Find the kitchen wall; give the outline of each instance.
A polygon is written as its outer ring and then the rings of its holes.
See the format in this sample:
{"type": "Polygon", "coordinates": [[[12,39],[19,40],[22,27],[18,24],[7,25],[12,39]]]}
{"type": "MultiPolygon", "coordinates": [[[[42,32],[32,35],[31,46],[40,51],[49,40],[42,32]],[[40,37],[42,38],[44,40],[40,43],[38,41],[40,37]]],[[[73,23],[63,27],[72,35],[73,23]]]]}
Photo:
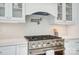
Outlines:
{"type": "Polygon", "coordinates": [[[79,24],[71,26],[70,25],[67,29],[67,34],[68,32],[67,38],[79,38],[79,24]]]}
{"type": "Polygon", "coordinates": [[[11,23],[0,23],[0,39],[9,39],[20,38],[24,38],[25,32],[25,24],[21,24],[11,23]]]}

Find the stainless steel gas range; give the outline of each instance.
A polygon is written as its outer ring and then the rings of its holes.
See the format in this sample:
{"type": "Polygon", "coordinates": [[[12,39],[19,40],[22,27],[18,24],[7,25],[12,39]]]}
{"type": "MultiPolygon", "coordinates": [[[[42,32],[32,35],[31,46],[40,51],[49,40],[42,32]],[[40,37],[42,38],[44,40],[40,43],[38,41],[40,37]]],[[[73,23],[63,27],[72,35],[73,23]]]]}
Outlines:
{"type": "Polygon", "coordinates": [[[38,35],[36,36],[25,36],[26,39],[28,39],[28,54],[31,55],[47,55],[46,51],[47,52],[48,51],[52,51],[50,50],[55,51],[51,53],[54,55],[63,55],[64,53],[64,39],[63,39],[60,37],[55,36],[51,35],[38,35]]]}

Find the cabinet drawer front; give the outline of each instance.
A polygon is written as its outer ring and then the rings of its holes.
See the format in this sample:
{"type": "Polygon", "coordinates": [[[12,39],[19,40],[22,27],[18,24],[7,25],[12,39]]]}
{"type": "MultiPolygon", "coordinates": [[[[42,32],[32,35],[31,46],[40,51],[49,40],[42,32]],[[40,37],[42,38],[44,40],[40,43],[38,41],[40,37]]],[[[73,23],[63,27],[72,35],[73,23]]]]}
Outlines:
{"type": "Polygon", "coordinates": [[[5,47],[0,47],[0,55],[15,55],[15,46],[3,46],[5,47]]]}

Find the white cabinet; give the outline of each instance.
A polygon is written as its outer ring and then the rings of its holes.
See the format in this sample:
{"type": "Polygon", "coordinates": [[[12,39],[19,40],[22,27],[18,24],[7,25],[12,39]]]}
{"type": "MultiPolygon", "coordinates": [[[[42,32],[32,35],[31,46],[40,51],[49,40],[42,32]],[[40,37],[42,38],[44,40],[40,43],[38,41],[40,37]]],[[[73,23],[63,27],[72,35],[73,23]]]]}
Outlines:
{"type": "Polygon", "coordinates": [[[18,22],[16,21],[21,22],[25,22],[25,4],[19,3],[13,3],[12,5],[11,3],[11,7],[12,11],[11,9],[11,15],[10,13],[11,20],[15,21],[18,22]]]}
{"type": "Polygon", "coordinates": [[[27,45],[26,44],[23,44],[15,46],[17,47],[16,50],[17,48],[16,53],[18,55],[27,55],[28,53],[27,45]]]}
{"type": "Polygon", "coordinates": [[[71,39],[73,40],[69,39],[71,40],[66,40],[65,43],[65,55],[79,55],[79,40],[77,39],[71,39]]]}
{"type": "Polygon", "coordinates": [[[16,49],[15,51],[16,47],[16,46],[0,46],[0,55],[15,55],[16,53],[15,54],[16,49]]]}
{"type": "Polygon", "coordinates": [[[5,16],[5,5],[6,4],[2,3],[0,5],[0,16],[5,16]]]}
{"type": "Polygon", "coordinates": [[[75,46],[73,46],[74,44],[72,40],[69,40],[65,41],[65,55],[75,55],[75,46]]]}
{"type": "Polygon", "coordinates": [[[73,22],[74,12],[78,12],[74,10],[74,9],[78,10],[77,9],[75,6],[75,4],[69,3],[58,3],[57,6],[57,15],[56,24],[60,24],[69,25],[73,24],[74,20],[73,22]]]}
{"type": "Polygon", "coordinates": [[[26,48],[28,48],[27,44],[15,44],[17,45],[12,45],[4,46],[0,46],[0,55],[27,55],[28,53],[28,49],[26,48]]]}
{"type": "Polygon", "coordinates": [[[0,22],[6,22],[19,23],[24,23],[25,21],[25,4],[19,3],[3,3],[5,4],[0,3],[0,22]]]}
{"type": "Polygon", "coordinates": [[[4,3],[0,3],[0,21],[6,20],[7,18],[6,19],[7,15],[7,8],[6,8],[8,5],[4,3]]]}

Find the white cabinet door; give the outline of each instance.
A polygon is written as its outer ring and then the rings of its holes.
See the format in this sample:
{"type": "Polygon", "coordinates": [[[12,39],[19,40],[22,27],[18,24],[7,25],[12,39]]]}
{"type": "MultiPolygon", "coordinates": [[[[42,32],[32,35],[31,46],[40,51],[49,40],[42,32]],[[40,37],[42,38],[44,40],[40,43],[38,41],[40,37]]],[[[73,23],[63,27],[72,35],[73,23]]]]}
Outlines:
{"type": "Polygon", "coordinates": [[[1,46],[0,49],[0,55],[15,55],[15,46],[1,46]]]}
{"type": "Polygon", "coordinates": [[[73,19],[72,18],[73,12],[72,14],[73,10],[73,4],[71,3],[58,3],[57,6],[57,11],[58,9],[57,13],[57,17],[56,24],[61,24],[68,25],[72,24],[73,19]]]}
{"type": "Polygon", "coordinates": [[[57,11],[58,9],[57,13],[57,17],[56,24],[71,25],[74,25],[72,24],[77,23],[78,19],[77,21],[78,15],[78,4],[76,3],[58,3],[57,6],[57,11]]]}
{"type": "Polygon", "coordinates": [[[20,44],[22,45],[17,45],[17,50],[16,54],[19,55],[27,55],[28,53],[27,45],[25,44],[20,44]]]}
{"type": "Polygon", "coordinates": [[[77,39],[71,39],[73,40],[69,40],[65,41],[65,54],[68,55],[79,55],[79,40],[77,39]]]}
{"type": "Polygon", "coordinates": [[[11,10],[10,8],[10,10],[11,12],[9,16],[11,21],[15,22],[19,22],[17,23],[21,22],[25,23],[25,4],[23,3],[13,3],[11,4],[10,5],[11,10]]]}
{"type": "Polygon", "coordinates": [[[65,16],[66,24],[69,25],[73,25],[74,24],[76,20],[78,15],[77,16],[77,11],[78,5],[75,3],[66,3],[65,7],[66,5],[66,10],[65,8],[66,12],[65,16]]]}
{"type": "Polygon", "coordinates": [[[25,23],[25,4],[23,3],[2,3],[4,4],[0,3],[0,22],[2,22],[7,23],[5,22],[12,23],[10,22],[15,23],[25,23]]]}
{"type": "Polygon", "coordinates": [[[0,21],[3,21],[7,19],[7,14],[6,16],[7,8],[8,4],[2,3],[0,3],[0,21]]]}
{"type": "Polygon", "coordinates": [[[64,24],[64,20],[63,17],[64,19],[64,14],[65,14],[64,10],[63,6],[64,8],[64,4],[62,3],[57,3],[57,7],[56,5],[57,9],[57,17],[55,21],[55,24],[64,24]],[[64,13],[63,15],[63,11],[64,13]]]}

